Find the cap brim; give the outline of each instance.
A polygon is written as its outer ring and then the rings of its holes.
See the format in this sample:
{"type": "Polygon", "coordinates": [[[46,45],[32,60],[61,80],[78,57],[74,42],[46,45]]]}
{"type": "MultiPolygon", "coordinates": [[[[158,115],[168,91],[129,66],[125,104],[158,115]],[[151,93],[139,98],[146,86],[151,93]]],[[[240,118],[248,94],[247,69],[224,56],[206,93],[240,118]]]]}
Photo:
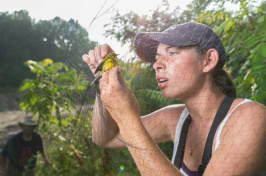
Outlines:
{"type": "Polygon", "coordinates": [[[139,58],[145,62],[155,62],[155,57],[159,43],[168,44],[166,45],[175,46],[185,46],[194,45],[198,44],[181,36],[177,34],[173,36],[169,34],[161,32],[153,32],[149,33],[147,32],[143,32],[145,33],[140,33],[136,35],[134,42],[134,48],[136,53],[139,58]]]}
{"type": "Polygon", "coordinates": [[[140,33],[136,35],[134,42],[134,48],[136,53],[139,58],[145,62],[153,62],[155,61],[155,57],[157,50],[157,48],[160,42],[154,39],[150,35],[150,33],[140,33]]]}

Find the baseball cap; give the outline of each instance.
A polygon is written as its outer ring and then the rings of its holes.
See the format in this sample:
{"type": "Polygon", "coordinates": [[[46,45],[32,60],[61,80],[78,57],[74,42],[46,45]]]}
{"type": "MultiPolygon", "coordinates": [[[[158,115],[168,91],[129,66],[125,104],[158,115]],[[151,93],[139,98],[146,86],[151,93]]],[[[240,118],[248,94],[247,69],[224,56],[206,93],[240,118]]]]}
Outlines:
{"type": "Polygon", "coordinates": [[[134,43],[134,48],[136,53],[140,59],[146,62],[155,62],[155,55],[157,51],[157,48],[160,43],[166,44],[172,46],[185,46],[198,45],[208,50],[214,48],[219,54],[219,67],[223,67],[225,60],[225,50],[220,38],[211,28],[204,24],[192,22],[187,22],[189,23],[177,24],[172,26],[162,32],[145,32],[139,33],[135,36],[134,43]]]}

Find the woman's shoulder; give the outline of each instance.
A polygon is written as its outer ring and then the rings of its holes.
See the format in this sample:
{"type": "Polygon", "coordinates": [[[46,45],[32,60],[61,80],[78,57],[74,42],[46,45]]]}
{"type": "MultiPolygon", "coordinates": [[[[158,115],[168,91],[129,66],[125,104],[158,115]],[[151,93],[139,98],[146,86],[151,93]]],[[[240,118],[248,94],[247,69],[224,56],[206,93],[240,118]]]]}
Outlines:
{"type": "Polygon", "coordinates": [[[248,172],[246,171],[252,172],[259,168],[264,168],[265,158],[261,153],[263,153],[264,147],[266,130],[265,126],[266,120],[266,110],[265,106],[257,102],[244,99],[237,98],[233,103],[225,119],[229,119],[222,122],[227,122],[226,123],[221,133],[221,137],[219,141],[219,147],[215,152],[209,164],[214,170],[220,167],[219,163],[223,162],[225,166],[223,167],[232,168],[232,166],[235,174],[238,171],[239,174],[243,171],[248,172]]]}
{"type": "Polygon", "coordinates": [[[256,114],[261,114],[265,116],[266,114],[266,107],[263,105],[255,101],[253,101],[249,99],[237,98],[233,103],[231,108],[233,112],[232,113],[233,116],[245,116],[252,115],[252,116],[256,114]]]}
{"type": "Polygon", "coordinates": [[[237,98],[233,103],[229,111],[230,115],[230,116],[227,123],[228,128],[233,126],[235,128],[240,127],[241,129],[244,125],[246,127],[251,126],[255,124],[259,129],[260,125],[264,125],[266,121],[266,107],[263,105],[257,102],[249,100],[250,99],[237,98]]]}

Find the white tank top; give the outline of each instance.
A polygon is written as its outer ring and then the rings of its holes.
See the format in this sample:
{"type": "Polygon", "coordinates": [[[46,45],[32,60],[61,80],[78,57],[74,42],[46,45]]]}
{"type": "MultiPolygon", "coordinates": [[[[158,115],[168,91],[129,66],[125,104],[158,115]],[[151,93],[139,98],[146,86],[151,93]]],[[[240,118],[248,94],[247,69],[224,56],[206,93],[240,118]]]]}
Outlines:
{"type": "MultiPolygon", "coordinates": [[[[177,124],[175,135],[174,149],[171,162],[174,163],[175,158],[177,150],[179,143],[180,136],[183,124],[187,117],[188,117],[189,113],[186,107],[185,107],[183,111],[177,124]]],[[[227,115],[223,120],[219,126],[217,130],[217,134],[215,140],[215,148],[214,152],[219,147],[220,143],[220,137],[222,130],[230,116],[235,109],[242,104],[246,103],[247,102],[252,102],[252,100],[246,99],[245,99],[236,106],[235,107],[232,111],[227,114],[227,115]]],[[[185,174],[183,170],[181,169],[180,171],[184,174],[185,174]]]]}

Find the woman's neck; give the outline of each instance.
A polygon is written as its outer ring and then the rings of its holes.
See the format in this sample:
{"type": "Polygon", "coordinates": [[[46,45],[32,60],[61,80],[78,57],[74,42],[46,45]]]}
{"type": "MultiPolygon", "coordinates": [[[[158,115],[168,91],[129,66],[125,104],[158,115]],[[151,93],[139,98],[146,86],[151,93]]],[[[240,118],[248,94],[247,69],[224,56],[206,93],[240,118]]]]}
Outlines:
{"type": "Polygon", "coordinates": [[[183,100],[182,100],[185,104],[191,116],[194,123],[200,126],[203,125],[206,127],[211,125],[219,107],[225,96],[223,93],[218,93],[214,92],[210,89],[205,89],[205,91],[202,91],[196,95],[192,97],[188,97],[183,100]]]}

